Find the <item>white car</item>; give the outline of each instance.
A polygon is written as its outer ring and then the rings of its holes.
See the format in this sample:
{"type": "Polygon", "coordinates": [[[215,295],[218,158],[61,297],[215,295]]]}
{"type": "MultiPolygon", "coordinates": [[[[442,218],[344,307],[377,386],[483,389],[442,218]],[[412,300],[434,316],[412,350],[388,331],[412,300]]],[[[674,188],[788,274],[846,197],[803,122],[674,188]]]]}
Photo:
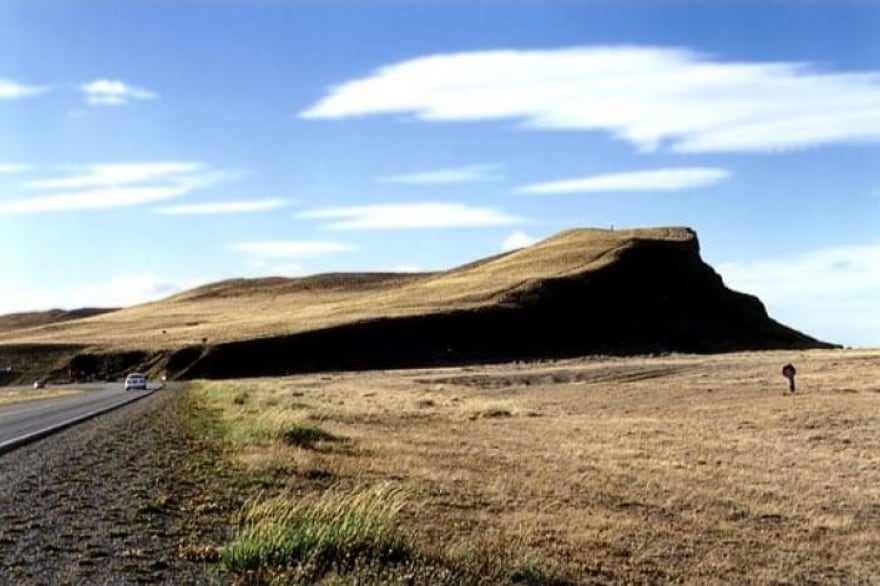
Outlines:
{"type": "Polygon", "coordinates": [[[147,379],[145,375],[140,373],[132,373],[127,375],[124,381],[124,387],[126,391],[133,390],[147,390],[147,379]]]}

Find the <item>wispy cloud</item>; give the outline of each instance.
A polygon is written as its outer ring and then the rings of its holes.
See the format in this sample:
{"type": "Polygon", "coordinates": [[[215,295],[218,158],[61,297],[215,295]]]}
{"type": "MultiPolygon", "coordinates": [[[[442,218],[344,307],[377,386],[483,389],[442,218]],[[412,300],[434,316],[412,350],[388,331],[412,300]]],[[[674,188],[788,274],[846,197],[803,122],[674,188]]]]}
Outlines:
{"type": "Polygon", "coordinates": [[[366,206],[332,207],[307,210],[297,215],[301,218],[324,220],[330,220],[321,227],[332,230],[410,229],[421,228],[443,228],[493,226],[521,223],[521,219],[507,214],[497,208],[469,206],[465,204],[445,202],[417,202],[413,203],[378,204],[366,206]]]}
{"type": "Polygon", "coordinates": [[[594,192],[642,191],[673,191],[705,187],[719,182],[729,177],[731,173],[725,169],[713,168],[667,168],[620,173],[596,175],[587,177],[531,184],[519,187],[515,190],[517,193],[543,195],[594,192]]]}
{"type": "Polygon", "coordinates": [[[517,231],[512,233],[502,241],[502,251],[510,251],[530,246],[538,242],[537,238],[533,237],[522,231],[517,231]]]}
{"type": "Polygon", "coordinates": [[[30,197],[0,202],[0,215],[127,207],[180,197],[196,190],[209,187],[234,176],[234,174],[214,171],[197,162],[140,162],[128,163],[96,164],[72,167],[63,175],[26,181],[21,188],[38,194],[30,197]]]}
{"type": "Polygon", "coordinates": [[[387,267],[380,268],[378,272],[408,273],[421,273],[425,272],[425,269],[418,265],[412,264],[404,264],[402,265],[398,265],[387,267]]]}
{"type": "Polygon", "coordinates": [[[149,272],[116,275],[104,281],[61,287],[44,287],[37,290],[31,290],[19,283],[0,277],[0,285],[6,293],[0,299],[0,315],[13,312],[45,310],[53,308],[74,309],[84,307],[125,307],[162,298],[180,291],[182,287],[166,277],[149,272]]]}
{"type": "Polygon", "coordinates": [[[27,172],[31,167],[25,164],[9,163],[0,163],[0,174],[14,174],[27,172]]]}
{"type": "Polygon", "coordinates": [[[332,241],[250,241],[231,244],[230,248],[235,251],[245,253],[259,259],[291,259],[310,258],[332,254],[348,252],[356,250],[355,246],[350,244],[332,241]]]}
{"type": "Polygon", "coordinates": [[[364,115],[404,113],[429,121],[475,121],[511,118],[536,128],[605,131],[644,150],[664,148],[684,152],[775,151],[835,143],[875,142],[880,139],[880,71],[830,72],[808,63],[726,61],[684,49],[646,46],[589,46],[550,50],[505,50],[432,55],[391,64],[367,76],[334,86],[323,99],[300,113],[302,118],[339,118],[364,115]]]}
{"type": "Polygon", "coordinates": [[[282,199],[268,198],[268,199],[232,201],[224,201],[204,202],[161,207],[154,209],[155,213],[166,215],[206,215],[235,214],[257,212],[278,209],[285,206],[286,202],[282,199]]]}
{"type": "Polygon", "coordinates": [[[47,92],[48,88],[41,86],[36,86],[24,84],[7,79],[0,78],[0,99],[19,99],[37,95],[47,92]]]}
{"type": "Polygon", "coordinates": [[[500,165],[491,164],[482,164],[451,168],[439,169],[415,173],[384,176],[379,178],[382,182],[424,185],[440,185],[462,183],[495,181],[502,180],[503,176],[500,171],[500,165]]]}
{"type": "Polygon", "coordinates": [[[154,99],[158,97],[156,93],[147,89],[127,84],[121,80],[103,79],[97,79],[80,85],[79,90],[84,94],[87,104],[95,106],[113,106],[124,105],[130,102],[154,99]]]}
{"type": "Polygon", "coordinates": [[[880,244],[871,244],[825,248],[800,254],[745,262],[729,262],[718,264],[717,268],[729,287],[756,295],[765,302],[772,316],[789,325],[829,341],[853,345],[867,345],[880,347],[880,314],[877,310],[877,301],[880,297],[880,244]]]}
{"type": "Polygon", "coordinates": [[[198,162],[135,162],[129,163],[92,164],[69,168],[66,174],[55,177],[28,181],[23,184],[25,188],[37,190],[50,189],[74,189],[92,187],[104,187],[145,182],[177,176],[187,175],[204,170],[203,164],[198,162]]]}
{"type": "Polygon", "coordinates": [[[108,282],[82,287],[74,291],[72,302],[68,302],[68,306],[82,306],[89,305],[125,307],[154,300],[168,296],[178,292],[182,289],[178,284],[159,275],[152,273],[133,273],[114,276],[108,282]]]}

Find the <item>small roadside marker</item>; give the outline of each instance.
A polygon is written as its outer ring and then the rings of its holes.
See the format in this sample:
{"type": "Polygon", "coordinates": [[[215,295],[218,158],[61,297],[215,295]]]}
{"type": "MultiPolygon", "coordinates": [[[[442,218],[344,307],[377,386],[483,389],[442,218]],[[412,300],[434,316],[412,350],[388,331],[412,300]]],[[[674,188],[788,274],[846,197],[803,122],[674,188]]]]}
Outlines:
{"type": "Polygon", "coordinates": [[[790,363],[782,366],[782,375],[789,380],[788,390],[792,393],[796,392],[795,391],[795,380],[796,370],[794,366],[790,363]]]}

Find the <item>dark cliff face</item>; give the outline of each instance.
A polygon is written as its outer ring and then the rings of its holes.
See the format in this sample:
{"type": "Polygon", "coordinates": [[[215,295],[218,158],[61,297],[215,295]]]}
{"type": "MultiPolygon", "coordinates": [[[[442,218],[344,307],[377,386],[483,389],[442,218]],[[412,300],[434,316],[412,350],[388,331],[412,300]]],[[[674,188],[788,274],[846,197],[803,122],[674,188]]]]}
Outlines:
{"type": "Polygon", "coordinates": [[[613,263],[596,271],[527,284],[505,295],[499,304],[478,309],[402,318],[378,319],[282,337],[224,344],[199,352],[187,350],[194,362],[175,359],[171,374],[186,377],[232,377],[270,375],[326,370],[389,368],[495,362],[523,359],[557,358],[591,354],[625,355],[662,352],[720,352],[741,350],[831,347],[771,320],[758,298],[728,290],[717,273],[700,259],[696,238],[688,242],[636,241],[613,263]]]}

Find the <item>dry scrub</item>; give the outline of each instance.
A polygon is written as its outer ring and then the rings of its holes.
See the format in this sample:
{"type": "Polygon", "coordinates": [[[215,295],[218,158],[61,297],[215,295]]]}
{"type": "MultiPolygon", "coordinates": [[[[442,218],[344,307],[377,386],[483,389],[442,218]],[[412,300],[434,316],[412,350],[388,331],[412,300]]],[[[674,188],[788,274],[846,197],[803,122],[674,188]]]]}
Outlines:
{"type": "MultiPolygon", "coordinates": [[[[590,359],[474,368],[302,376],[279,379],[194,384],[193,392],[215,410],[234,447],[235,458],[253,478],[263,478],[263,497],[276,508],[290,505],[369,486],[391,487],[402,500],[394,539],[403,539],[408,553],[398,570],[380,572],[372,562],[338,565],[309,579],[374,582],[457,583],[633,583],[870,584],[880,573],[880,352],[815,351],[620,359],[590,359]],[[790,361],[798,367],[798,393],[788,394],[779,368],[790,361]],[[304,429],[311,442],[284,441],[304,429]]],[[[277,578],[296,581],[295,572],[277,578]]]]}

